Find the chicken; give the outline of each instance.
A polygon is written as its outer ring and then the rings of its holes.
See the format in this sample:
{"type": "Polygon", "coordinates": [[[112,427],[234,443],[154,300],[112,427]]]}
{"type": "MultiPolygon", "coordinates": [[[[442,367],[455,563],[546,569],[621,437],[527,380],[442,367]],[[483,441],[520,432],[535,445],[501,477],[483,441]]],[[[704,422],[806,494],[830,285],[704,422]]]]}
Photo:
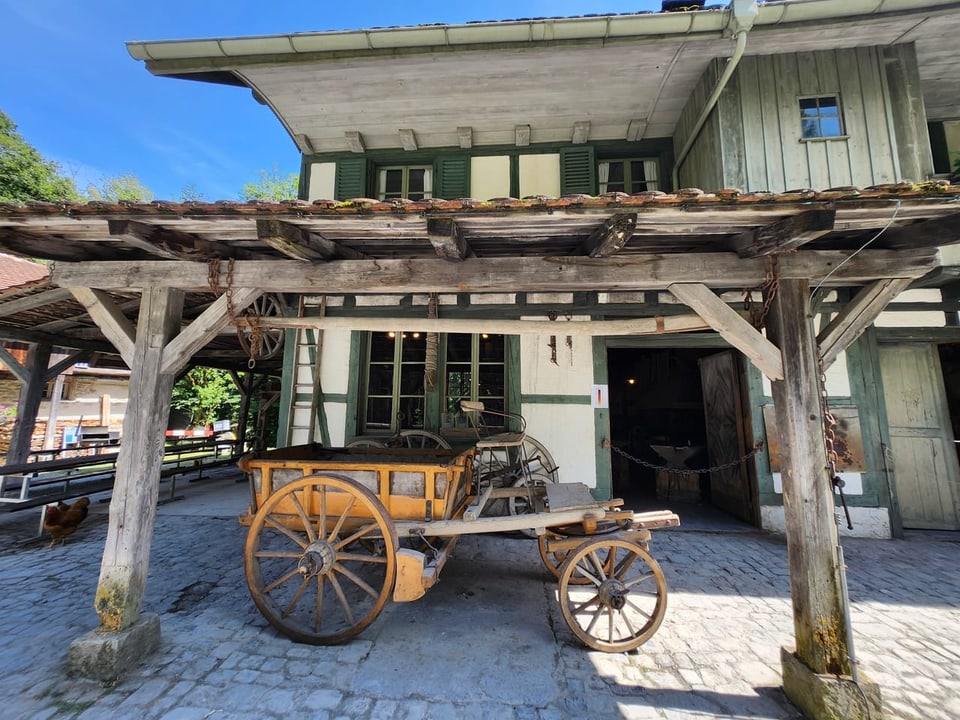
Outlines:
{"type": "Polygon", "coordinates": [[[76,530],[79,525],[87,516],[89,509],[90,501],[88,497],[83,497],[70,504],[60,502],[55,505],[47,506],[43,522],[43,527],[51,536],[50,548],[59,540],[62,545],[65,538],[76,530]]]}

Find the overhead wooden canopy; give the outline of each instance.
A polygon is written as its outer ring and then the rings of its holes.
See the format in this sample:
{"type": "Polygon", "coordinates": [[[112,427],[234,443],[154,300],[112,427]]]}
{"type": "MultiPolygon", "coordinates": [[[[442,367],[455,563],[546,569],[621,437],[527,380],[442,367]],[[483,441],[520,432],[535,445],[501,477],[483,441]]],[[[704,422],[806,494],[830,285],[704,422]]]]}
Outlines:
{"type": "MultiPolygon", "coordinates": [[[[134,320],[142,287],[175,287],[186,291],[185,320],[193,320],[230,286],[254,288],[273,293],[384,294],[388,293],[663,290],[676,283],[700,283],[715,290],[742,289],[763,282],[776,255],[780,277],[823,281],[826,286],[862,286],[876,279],[932,277],[934,283],[951,281],[955,273],[943,271],[936,247],[960,241],[960,186],[933,183],[815,192],[741,194],[735,191],[624,194],[477,201],[460,200],[251,203],[50,204],[0,205],[0,251],[52,261],[52,283],[13,289],[0,296],[0,337],[10,340],[49,342],[109,352],[111,347],[83,307],[63,287],[80,287],[106,290],[126,318],[134,320]]],[[[229,329],[200,352],[214,364],[244,364],[246,357],[229,329]]]]}

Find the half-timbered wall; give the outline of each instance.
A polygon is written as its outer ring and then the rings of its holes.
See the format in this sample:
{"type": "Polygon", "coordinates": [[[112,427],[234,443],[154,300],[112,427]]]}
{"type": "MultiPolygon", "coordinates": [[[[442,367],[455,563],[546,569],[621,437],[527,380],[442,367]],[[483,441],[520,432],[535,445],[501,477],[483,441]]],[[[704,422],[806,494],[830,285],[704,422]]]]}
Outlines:
{"type": "MultiPolygon", "coordinates": [[[[680,170],[680,185],[707,188],[732,187],[744,190],[781,192],[802,188],[864,187],[907,180],[927,180],[933,169],[914,46],[910,44],[885,48],[867,47],[764,56],[744,56],[680,170]],[[839,97],[844,127],[840,136],[802,139],[799,99],[825,96],[839,97]]],[[[726,61],[718,59],[708,68],[686,106],[674,138],[677,148],[685,142],[726,61]]]]}

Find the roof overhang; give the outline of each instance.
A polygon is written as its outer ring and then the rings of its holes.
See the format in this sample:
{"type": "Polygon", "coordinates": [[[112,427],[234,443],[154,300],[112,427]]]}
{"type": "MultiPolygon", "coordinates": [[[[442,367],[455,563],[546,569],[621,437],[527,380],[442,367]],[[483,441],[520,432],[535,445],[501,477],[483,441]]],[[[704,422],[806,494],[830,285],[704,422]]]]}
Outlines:
{"type": "MultiPolygon", "coordinates": [[[[473,146],[513,145],[516,125],[530,125],[530,142],[572,142],[576,124],[589,123],[588,141],[671,137],[683,107],[708,64],[733,52],[729,29],[735,25],[732,8],[682,12],[561,18],[214,39],[128,43],[128,51],[154,74],[248,86],[257,99],[270,105],[303,153],[350,152],[345,133],[359,133],[366,150],[403,148],[397,118],[403,118],[420,148],[457,147],[469,127],[473,146]]],[[[960,4],[954,0],[786,0],[762,3],[749,34],[748,55],[916,42],[928,118],[960,118],[960,78],[954,69],[955,39],[960,33],[960,4]]]]}

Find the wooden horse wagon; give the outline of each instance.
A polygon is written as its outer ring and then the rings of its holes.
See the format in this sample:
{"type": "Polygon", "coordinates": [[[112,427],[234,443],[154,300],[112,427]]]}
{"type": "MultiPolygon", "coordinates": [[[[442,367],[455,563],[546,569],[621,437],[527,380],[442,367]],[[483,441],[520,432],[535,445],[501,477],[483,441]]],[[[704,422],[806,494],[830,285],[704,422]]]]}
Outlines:
{"type": "Polygon", "coordinates": [[[358,634],[376,618],[389,599],[401,602],[419,599],[435,582],[461,536],[467,534],[534,530],[545,566],[558,578],[562,614],[573,633],[589,647],[612,653],[634,649],[652,636],[665,616],[667,587],[663,572],[647,551],[651,528],[678,525],[678,516],[668,511],[638,514],[618,509],[620,501],[596,502],[582,483],[550,483],[503,487],[478,481],[480,474],[474,472],[477,449],[338,448],[304,445],[269,451],[240,461],[251,480],[251,512],[240,520],[249,526],[244,555],[246,577],[253,600],[268,622],[294,640],[314,644],[339,644],[358,634]],[[517,499],[530,513],[487,517],[483,510],[496,499],[517,499]]]}

